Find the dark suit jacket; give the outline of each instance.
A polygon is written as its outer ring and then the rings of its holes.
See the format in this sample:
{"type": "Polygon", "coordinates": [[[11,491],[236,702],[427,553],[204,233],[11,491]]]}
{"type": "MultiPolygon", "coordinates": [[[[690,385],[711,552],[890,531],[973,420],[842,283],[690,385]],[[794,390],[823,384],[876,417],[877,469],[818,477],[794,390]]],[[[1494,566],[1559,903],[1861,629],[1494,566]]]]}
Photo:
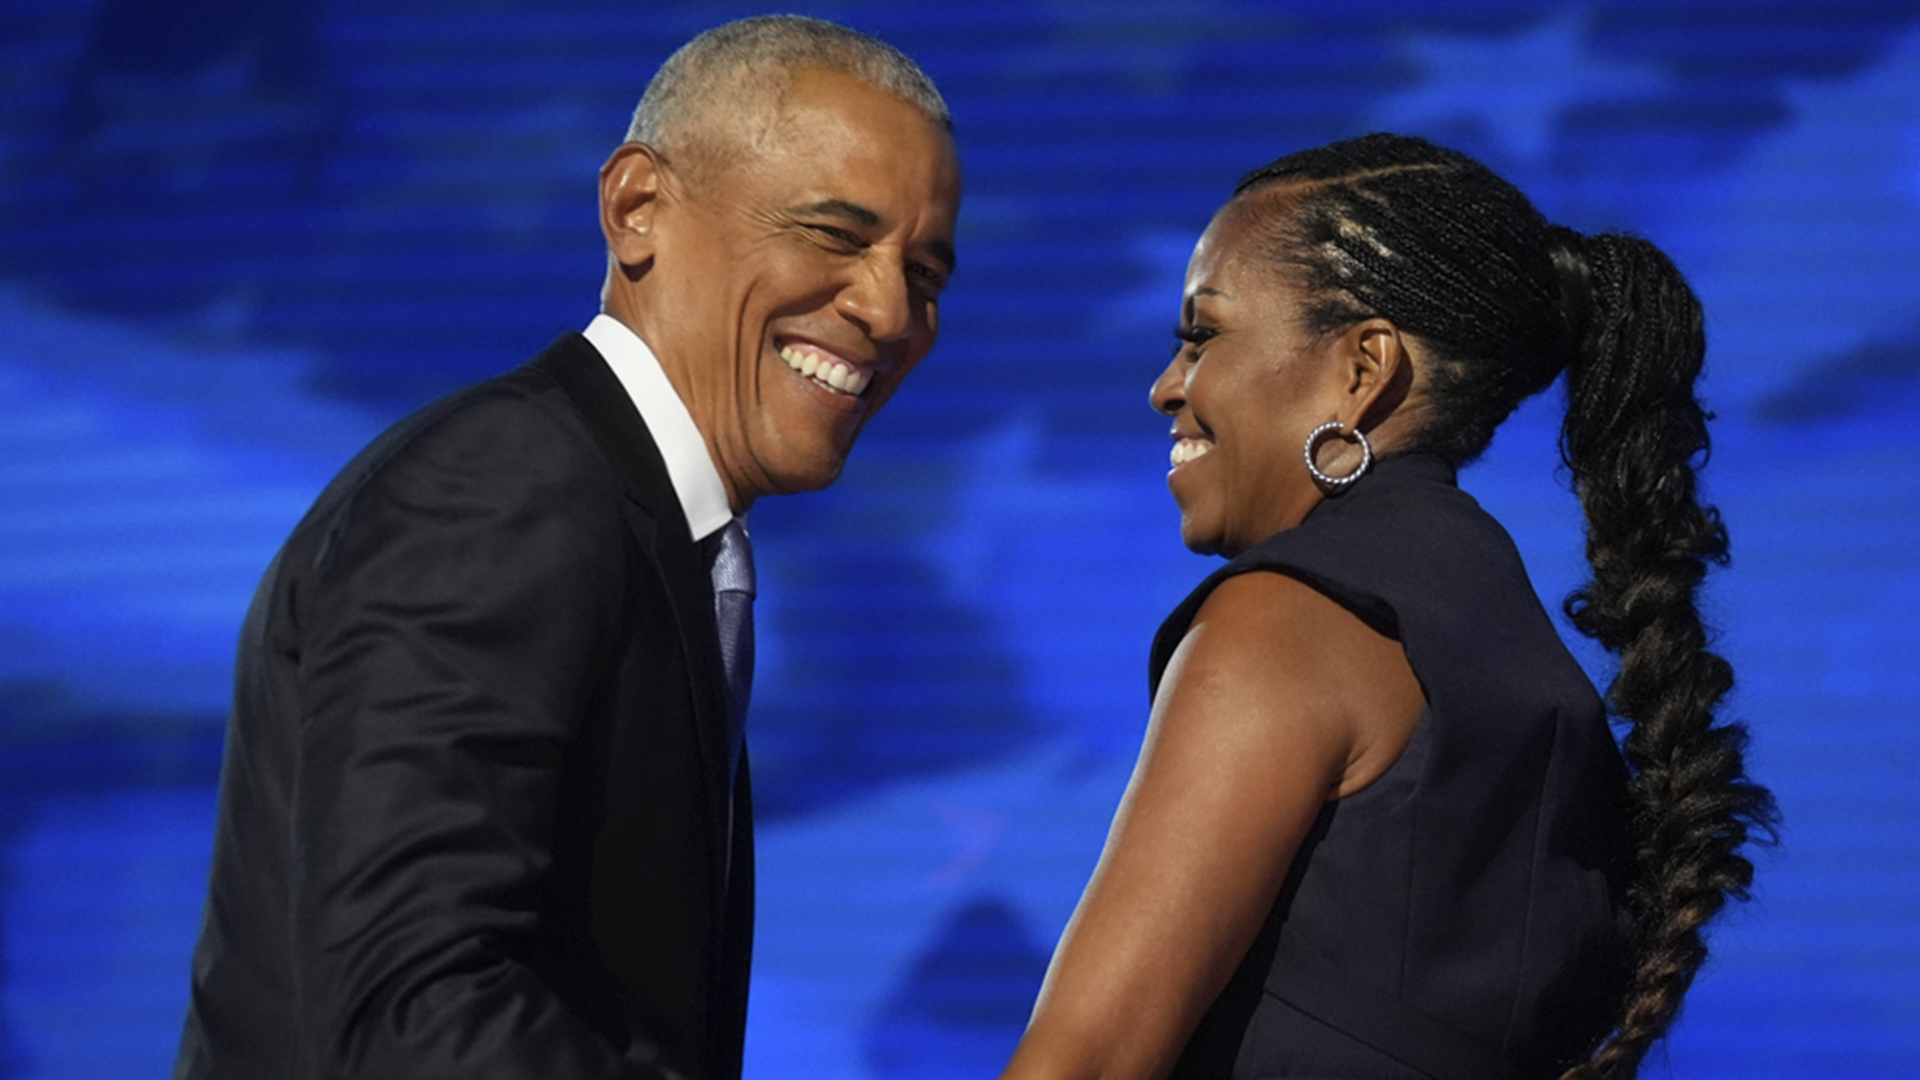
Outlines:
{"type": "Polygon", "coordinates": [[[618,380],[584,337],[568,334],[529,365],[433,404],[375,440],[327,488],[271,565],[245,619],[223,769],[211,885],[176,1079],[736,1077],[740,1070],[751,932],[751,825],[745,764],[729,777],[723,681],[709,577],[652,440],[618,380]]]}

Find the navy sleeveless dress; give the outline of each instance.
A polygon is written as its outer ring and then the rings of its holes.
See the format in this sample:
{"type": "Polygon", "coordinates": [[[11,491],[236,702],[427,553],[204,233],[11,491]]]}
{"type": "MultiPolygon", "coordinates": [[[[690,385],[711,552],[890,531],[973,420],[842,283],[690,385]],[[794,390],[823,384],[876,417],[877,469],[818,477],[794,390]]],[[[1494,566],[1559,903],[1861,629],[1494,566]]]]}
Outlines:
{"type": "Polygon", "coordinates": [[[1429,703],[1404,753],[1376,783],[1322,809],[1254,946],[1193,1035],[1174,1076],[1482,1080],[1548,1077],[1583,1057],[1609,1029],[1624,986],[1627,930],[1621,895],[1630,857],[1625,836],[1625,770],[1597,693],[1556,634],[1505,531],[1455,484],[1453,469],[1439,458],[1418,454],[1384,460],[1349,491],[1323,501],[1302,524],[1263,541],[1212,575],[1169,616],[1153,642],[1152,689],[1203,601],[1222,580],[1239,573],[1268,570],[1298,577],[1401,643],[1429,703]]]}

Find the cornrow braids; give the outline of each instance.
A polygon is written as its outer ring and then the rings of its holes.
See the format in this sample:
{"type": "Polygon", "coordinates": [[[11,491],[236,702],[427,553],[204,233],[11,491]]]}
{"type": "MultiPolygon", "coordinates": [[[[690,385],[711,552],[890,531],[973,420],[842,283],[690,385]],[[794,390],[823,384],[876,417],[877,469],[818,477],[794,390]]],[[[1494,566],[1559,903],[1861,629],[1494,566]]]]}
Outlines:
{"type": "Polygon", "coordinates": [[[1517,404],[1568,372],[1561,453],[1585,512],[1591,580],[1566,600],[1568,618],[1617,657],[1618,669],[1605,697],[1610,710],[1630,724],[1622,748],[1630,768],[1629,811],[1635,863],[1625,896],[1634,927],[1628,988],[1612,1031],[1590,1058],[1567,1072],[1562,1080],[1625,1080],[1668,1029],[1707,952],[1702,931],[1731,898],[1746,899],[1754,868],[1741,852],[1750,840],[1771,839],[1777,815],[1771,794],[1744,775],[1744,726],[1716,718],[1733,678],[1730,664],[1713,652],[1695,598],[1709,566],[1727,562],[1727,533],[1716,510],[1697,501],[1697,464],[1708,449],[1707,414],[1694,396],[1706,346],[1699,302],[1671,261],[1647,241],[1611,234],[1589,238],[1549,223],[1520,192],[1473,159],[1416,138],[1377,134],[1287,156],[1243,178],[1235,198],[1257,199],[1255,220],[1269,258],[1304,291],[1309,330],[1326,334],[1378,315],[1425,344],[1429,419],[1399,452],[1433,451],[1458,466],[1479,455],[1517,404]]]}
{"type": "Polygon", "coordinates": [[[1569,359],[1567,318],[1561,310],[1559,281],[1550,257],[1554,231],[1522,194],[1475,160],[1416,138],[1378,134],[1289,155],[1242,179],[1236,197],[1265,197],[1277,212],[1261,216],[1269,255],[1298,275],[1308,295],[1310,330],[1329,333],[1376,314],[1426,342],[1432,355],[1426,394],[1436,418],[1407,450],[1429,450],[1460,466],[1485,451],[1496,427],[1521,401],[1549,385],[1569,359]]]}

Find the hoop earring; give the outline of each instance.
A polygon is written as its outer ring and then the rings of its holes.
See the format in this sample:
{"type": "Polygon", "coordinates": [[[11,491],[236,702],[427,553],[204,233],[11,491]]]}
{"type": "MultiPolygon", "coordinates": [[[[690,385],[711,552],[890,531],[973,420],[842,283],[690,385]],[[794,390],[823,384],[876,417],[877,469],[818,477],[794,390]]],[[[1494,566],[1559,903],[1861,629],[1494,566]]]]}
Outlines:
{"type": "Polygon", "coordinates": [[[1306,438],[1303,454],[1306,469],[1317,483],[1334,491],[1343,490],[1358,481],[1370,468],[1373,462],[1373,454],[1368,438],[1356,426],[1351,436],[1357,440],[1363,453],[1362,462],[1350,473],[1341,477],[1334,477],[1322,471],[1314,461],[1314,450],[1321,438],[1328,433],[1337,431],[1344,426],[1338,421],[1330,421],[1314,429],[1306,438]]]}

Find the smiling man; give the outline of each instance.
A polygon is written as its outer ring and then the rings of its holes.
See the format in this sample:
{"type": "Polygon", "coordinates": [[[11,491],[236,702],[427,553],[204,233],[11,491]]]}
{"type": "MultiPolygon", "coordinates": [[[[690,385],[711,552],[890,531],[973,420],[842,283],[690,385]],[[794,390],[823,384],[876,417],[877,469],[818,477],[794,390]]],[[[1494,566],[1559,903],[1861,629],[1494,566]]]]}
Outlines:
{"type": "Polygon", "coordinates": [[[601,221],[611,256],[601,315],[521,368],[435,403],[383,435],[331,483],[268,570],[243,627],[209,894],[176,1078],[463,1078],[736,1077],[740,1073],[752,922],[751,806],[742,731],[751,673],[751,564],[741,520],[757,497],[818,489],[835,480],[860,430],[934,344],[960,193],[948,111],[929,79],[887,45],[819,20],[766,16],[700,35],[662,66],[600,178],[601,221]]]}

